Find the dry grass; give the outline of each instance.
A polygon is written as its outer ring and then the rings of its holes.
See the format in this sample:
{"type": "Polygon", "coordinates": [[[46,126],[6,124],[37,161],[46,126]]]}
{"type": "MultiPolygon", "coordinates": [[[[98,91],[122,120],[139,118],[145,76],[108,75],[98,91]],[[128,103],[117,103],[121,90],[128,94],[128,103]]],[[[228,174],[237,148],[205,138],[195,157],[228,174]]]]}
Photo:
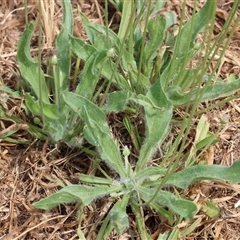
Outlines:
{"type": "MultiPolygon", "coordinates": [[[[26,125],[18,125],[19,131],[15,132],[14,138],[26,140],[28,144],[15,144],[0,140],[0,240],[30,239],[77,239],[77,229],[81,228],[89,240],[96,238],[96,232],[111,204],[111,200],[106,198],[95,202],[84,210],[85,216],[80,227],[77,217],[77,205],[62,205],[48,212],[42,212],[31,207],[32,203],[54,192],[62,186],[78,182],[77,173],[87,173],[91,167],[91,159],[80,152],[74,152],[64,147],[58,149],[47,143],[43,144],[33,139],[26,133],[26,125]]],[[[240,217],[239,208],[235,208],[234,204],[239,200],[240,186],[223,183],[202,182],[193,186],[184,192],[185,196],[190,196],[198,202],[199,206],[208,200],[218,203],[221,210],[219,218],[214,220],[207,217],[206,213],[200,212],[194,219],[202,218],[196,230],[183,240],[198,239],[230,240],[239,239],[240,225],[239,226],[240,217]]],[[[17,43],[25,27],[24,4],[22,0],[2,0],[0,4],[0,85],[6,85],[16,90],[20,79],[16,58],[17,43]]],[[[240,157],[240,100],[236,99],[208,113],[207,116],[213,133],[219,126],[223,118],[227,123],[218,136],[219,142],[206,151],[205,158],[210,163],[230,165],[240,157]]],[[[62,14],[61,0],[41,1],[42,13],[42,29],[44,37],[43,48],[45,54],[49,54],[54,48],[54,40],[59,31],[62,14]]],[[[74,35],[87,40],[80,20],[77,3],[92,22],[100,23],[104,21],[103,1],[91,0],[72,0],[75,19],[74,35]]],[[[240,32],[236,31],[218,73],[224,79],[232,73],[239,75],[240,60],[240,43],[239,36],[240,32]]],[[[233,1],[219,0],[215,28],[216,35],[220,32],[233,1]]],[[[0,97],[0,103],[8,112],[10,118],[12,114],[16,114],[24,121],[20,124],[24,124],[25,117],[21,104],[22,99],[16,100],[9,99],[6,103],[0,97]]],[[[153,217],[153,214],[150,210],[147,216],[153,239],[157,238],[158,234],[170,228],[165,222],[153,217]]],[[[36,0],[28,0],[28,18],[37,24],[39,15],[36,0]]],[[[131,229],[122,236],[112,235],[111,239],[137,239],[134,218],[130,217],[131,229]]],[[[16,126],[16,122],[3,120],[0,115],[0,134],[16,126]]],[[[165,10],[173,10],[180,14],[181,8],[181,1],[169,1],[165,10]]],[[[36,53],[38,30],[34,30],[32,45],[32,54],[36,53]]],[[[110,21],[114,30],[119,20],[119,15],[113,12],[110,21]]],[[[182,230],[192,222],[185,222],[178,226],[182,230]]],[[[188,1],[188,14],[191,14],[191,1],[188,1]]],[[[210,104],[206,102],[199,109],[206,107],[210,104]]]]}

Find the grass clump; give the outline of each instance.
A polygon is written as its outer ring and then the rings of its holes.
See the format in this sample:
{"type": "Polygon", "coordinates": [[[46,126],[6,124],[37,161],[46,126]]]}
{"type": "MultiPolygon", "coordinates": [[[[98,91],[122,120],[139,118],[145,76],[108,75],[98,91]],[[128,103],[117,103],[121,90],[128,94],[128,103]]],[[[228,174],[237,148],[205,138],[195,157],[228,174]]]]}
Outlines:
{"type": "MultiPolygon", "coordinates": [[[[214,99],[232,94],[240,87],[239,79],[223,81],[215,76],[221,60],[220,58],[210,73],[209,67],[217,53],[239,4],[234,3],[229,19],[213,46],[211,42],[216,6],[216,2],[209,0],[197,13],[195,0],[193,16],[184,24],[184,11],[186,2],[184,2],[178,33],[174,36],[167,29],[177,22],[173,13],[152,16],[164,5],[164,1],[157,4],[147,1],[110,1],[123,13],[118,34],[107,27],[93,24],[82,13],[81,16],[90,44],[86,43],[80,39],[73,36],[73,19],[70,1],[63,1],[64,11],[63,27],[56,40],[56,49],[58,54],[49,65],[50,69],[47,78],[41,69],[40,57],[38,63],[30,57],[30,43],[33,24],[28,25],[20,40],[18,48],[18,61],[24,84],[26,111],[37,118],[37,124],[29,129],[38,136],[51,139],[55,143],[62,141],[71,146],[80,147],[79,139],[83,136],[86,141],[97,149],[98,155],[96,162],[100,159],[118,176],[113,177],[107,172],[100,169],[104,177],[79,174],[81,184],[66,186],[56,193],[33,204],[37,208],[48,210],[62,203],[80,202],[82,209],[98,198],[110,196],[112,205],[99,230],[97,239],[105,239],[109,237],[114,228],[120,235],[130,227],[126,209],[130,208],[136,218],[137,228],[141,239],[152,239],[145,223],[144,209],[149,206],[158,214],[164,217],[173,228],[171,232],[160,235],[158,239],[176,239],[189,233],[198,225],[195,221],[185,232],[173,227],[185,219],[192,219],[198,211],[197,205],[192,199],[181,197],[181,189],[186,189],[191,184],[202,179],[215,180],[224,180],[235,183],[240,181],[239,172],[240,162],[236,162],[230,167],[213,165],[197,164],[198,159],[204,149],[216,141],[216,137],[210,133],[205,118],[200,118],[197,129],[197,135],[193,147],[186,153],[185,144],[198,106],[201,101],[214,99]],[[113,137],[107,121],[106,114],[125,112],[124,124],[131,136],[135,150],[138,154],[134,162],[130,161],[133,153],[127,145],[122,149],[113,137]],[[180,122],[180,131],[160,161],[154,165],[150,164],[157,149],[168,136],[174,123],[173,110],[180,106],[184,107],[186,114],[180,122]],[[70,91],[69,79],[72,54],[85,64],[79,76],[80,81],[74,80],[75,92],[70,91]],[[142,141],[139,140],[138,131],[132,131],[131,116],[137,112],[145,123],[146,131],[142,141]],[[197,63],[195,68],[191,67],[193,60],[197,63]],[[101,100],[97,101],[100,92],[103,96],[101,100]],[[200,33],[203,41],[198,39],[200,33]]],[[[84,239],[84,234],[79,227],[79,238],[84,239]]]]}

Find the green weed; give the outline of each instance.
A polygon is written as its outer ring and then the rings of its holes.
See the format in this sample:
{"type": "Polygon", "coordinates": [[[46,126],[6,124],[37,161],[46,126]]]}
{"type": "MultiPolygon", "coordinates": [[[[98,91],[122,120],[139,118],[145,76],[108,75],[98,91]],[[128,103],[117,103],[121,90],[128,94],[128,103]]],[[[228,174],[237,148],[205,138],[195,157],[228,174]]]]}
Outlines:
{"type": "MultiPolygon", "coordinates": [[[[128,205],[136,216],[137,227],[141,239],[151,239],[144,222],[144,207],[149,206],[166,219],[173,226],[185,219],[191,219],[198,211],[196,204],[190,199],[185,199],[180,196],[180,189],[186,189],[190,184],[204,179],[213,180],[223,180],[235,183],[240,181],[240,162],[238,161],[229,167],[214,165],[195,164],[202,150],[216,141],[215,135],[210,134],[204,118],[200,118],[194,145],[187,156],[186,161],[182,163],[184,146],[191,126],[191,122],[201,101],[214,99],[234,93],[240,86],[239,79],[224,81],[215,77],[215,73],[220,63],[221,57],[211,73],[207,73],[214,56],[217,52],[237,8],[238,3],[234,3],[231,14],[215,44],[211,45],[211,38],[217,1],[208,0],[202,9],[193,15],[187,23],[183,23],[184,9],[181,17],[178,35],[173,35],[168,31],[169,27],[176,23],[176,16],[171,13],[150,17],[165,4],[164,0],[155,5],[148,1],[110,1],[122,12],[122,20],[117,34],[107,27],[91,23],[82,13],[81,16],[90,44],[72,36],[73,17],[69,1],[63,1],[64,9],[64,16],[63,28],[56,41],[58,56],[52,67],[54,79],[53,86],[49,85],[43,73],[39,68],[40,63],[33,60],[30,55],[29,46],[33,25],[29,24],[19,43],[18,52],[19,67],[24,80],[32,92],[26,88],[25,104],[29,112],[34,116],[40,116],[39,127],[44,135],[48,135],[54,142],[62,141],[78,147],[78,139],[81,133],[87,142],[96,147],[102,162],[119,175],[114,179],[105,172],[106,178],[79,174],[81,185],[66,186],[56,193],[32,205],[37,208],[48,210],[61,203],[80,202],[83,208],[100,197],[108,196],[112,197],[112,207],[105,218],[98,233],[97,239],[106,239],[114,228],[120,235],[130,226],[126,209],[128,205]],[[124,123],[139,154],[135,165],[130,164],[129,157],[131,153],[127,146],[122,151],[112,136],[106,117],[107,112],[128,112],[130,118],[132,112],[140,112],[144,117],[146,132],[143,141],[138,141],[137,133],[133,130],[128,117],[125,118],[124,123]],[[181,122],[181,130],[159,164],[154,166],[148,165],[157,149],[164,141],[171,131],[174,108],[184,106],[187,114],[181,122]],[[70,52],[84,62],[84,67],[80,75],[80,81],[74,92],[70,92],[68,80],[70,68],[70,52]],[[95,100],[100,92],[104,93],[103,101],[98,105],[95,100]],[[196,43],[196,37],[202,32],[204,42],[196,43]],[[197,60],[197,68],[190,67],[193,60],[197,60]],[[175,192],[168,191],[169,187],[174,187],[175,192]],[[98,85],[100,79],[103,79],[103,86],[98,85]],[[112,85],[114,91],[110,91],[112,85]]],[[[159,236],[159,239],[176,239],[191,232],[198,225],[197,221],[184,231],[180,232],[177,228],[170,232],[159,236]]],[[[79,236],[85,236],[79,228],[79,236]]]]}
{"type": "MultiPolygon", "coordinates": [[[[23,79],[22,87],[25,92],[25,103],[27,112],[34,117],[35,127],[31,127],[29,131],[38,137],[43,139],[50,138],[51,141],[56,143],[62,141],[72,146],[80,145],[80,136],[83,127],[81,121],[62,100],[61,95],[64,91],[69,91],[70,87],[69,77],[70,75],[71,57],[69,41],[69,34],[72,34],[73,28],[73,19],[71,6],[67,1],[63,1],[64,11],[64,16],[63,27],[56,39],[56,45],[57,55],[53,55],[48,61],[48,70],[46,78],[41,68],[41,52],[39,52],[40,57],[37,61],[32,58],[30,52],[30,47],[31,35],[34,27],[32,23],[28,25],[19,42],[17,54],[20,71],[23,79]],[[52,78],[48,76],[53,76],[52,78]]],[[[41,49],[41,41],[39,41],[39,49],[41,49]]]]}

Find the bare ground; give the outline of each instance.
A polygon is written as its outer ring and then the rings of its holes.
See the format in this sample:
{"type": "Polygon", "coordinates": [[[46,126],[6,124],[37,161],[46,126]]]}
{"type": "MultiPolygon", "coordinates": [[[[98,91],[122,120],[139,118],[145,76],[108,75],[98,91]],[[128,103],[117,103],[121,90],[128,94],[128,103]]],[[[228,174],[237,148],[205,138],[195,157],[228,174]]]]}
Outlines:
{"type": "MultiPolygon", "coordinates": [[[[77,229],[81,228],[89,240],[96,238],[96,232],[111,204],[111,200],[107,198],[99,200],[84,209],[85,215],[80,227],[77,212],[78,208],[75,204],[61,205],[48,212],[36,210],[30,205],[34,202],[53,193],[62,186],[78,182],[77,173],[87,173],[91,165],[91,159],[79,151],[69,149],[65,147],[57,148],[47,142],[43,143],[35,139],[27,133],[25,124],[27,120],[21,105],[22,99],[9,99],[5,102],[4,93],[0,91],[0,103],[8,113],[9,120],[0,116],[0,137],[7,132],[15,128],[20,129],[12,135],[12,139],[24,141],[26,144],[13,143],[0,138],[0,240],[33,239],[77,239],[77,229]],[[11,120],[11,115],[18,115],[22,122],[18,124],[11,120]]],[[[199,206],[209,200],[217,202],[222,212],[217,219],[211,219],[204,213],[200,211],[196,217],[190,222],[184,222],[178,226],[181,230],[185,228],[196,219],[202,219],[196,229],[187,237],[182,239],[198,239],[231,240],[240,239],[240,215],[239,208],[233,207],[240,197],[240,185],[219,182],[215,183],[206,181],[190,187],[183,194],[193,197],[199,206]]],[[[25,27],[24,4],[23,0],[2,0],[0,4],[0,86],[5,85],[17,90],[20,79],[16,57],[17,43],[25,27]]],[[[223,118],[226,122],[225,126],[218,136],[219,142],[207,150],[204,157],[210,163],[229,165],[240,158],[240,99],[236,99],[226,103],[222,106],[214,109],[206,114],[213,133],[217,129],[223,118]]],[[[42,19],[45,39],[43,47],[47,55],[54,48],[53,44],[55,37],[59,32],[62,13],[61,1],[56,0],[54,4],[49,0],[42,2],[46,10],[46,17],[42,19]]],[[[74,35],[86,39],[79,16],[77,4],[81,6],[82,11],[88,16],[91,21],[103,24],[104,12],[100,1],[94,0],[72,0],[75,19],[74,35]]],[[[218,73],[221,77],[226,78],[232,73],[239,76],[240,58],[239,54],[240,40],[239,36],[240,31],[236,31],[218,73]]],[[[146,216],[147,225],[154,240],[161,233],[172,228],[150,211],[146,216]]],[[[225,21],[233,1],[219,0],[215,26],[215,35],[219,33],[225,21]]],[[[121,236],[113,233],[111,239],[138,239],[134,219],[130,214],[129,218],[131,225],[130,230],[121,236]]],[[[37,1],[28,0],[28,18],[37,24],[38,18],[38,10],[37,1]]],[[[181,1],[168,1],[166,10],[173,10],[180,14],[181,8],[181,1]]],[[[112,28],[117,29],[120,15],[112,11],[112,28]]],[[[37,50],[37,28],[34,33],[32,53],[35,54],[37,50]]],[[[191,2],[188,1],[187,19],[191,14],[191,2]]],[[[198,110],[213,103],[205,102],[198,110]]]]}

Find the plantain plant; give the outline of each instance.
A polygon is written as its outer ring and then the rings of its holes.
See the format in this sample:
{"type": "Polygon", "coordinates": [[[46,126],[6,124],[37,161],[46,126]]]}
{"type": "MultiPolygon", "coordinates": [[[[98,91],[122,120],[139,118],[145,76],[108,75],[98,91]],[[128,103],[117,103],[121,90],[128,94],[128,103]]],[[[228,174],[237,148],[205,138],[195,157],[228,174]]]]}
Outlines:
{"type": "MultiPolygon", "coordinates": [[[[97,149],[99,157],[118,176],[113,178],[106,172],[106,178],[79,174],[81,184],[66,186],[59,191],[33,204],[37,208],[48,210],[62,203],[80,202],[83,208],[100,197],[111,197],[113,205],[104,220],[98,233],[97,239],[107,239],[114,228],[120,234],[127,230],[129,226],[128,215],[126,209],[128,205],[136,216],[137,227],[141,239],[151,239],[144,222],[144,207],[149,206],[165,218],[173,226],[185,219],[191,219],[198,211],[197,205],[193,200],[181,197],[181,189],[185,189],[195,182],[205,179],[212,180],[223,180],[235,183],[240,181],[240,162],[236,161],[231,167],[226,166],[197,164],[198,152],[216,141],[216,137],[204,127],[204,118],[198,125],[199,137],[195,139],[196,145],[191,149],[186,162],[183,162],[184,144],[197,108],[201,101],[215,99],[233,94],[240,86],[239,79],[223,81],[214,75],[220,63],[220,58],[210,74],[208,70],[236,11],[238,4],[234,3],[228,20],[215,44],[211,45],[211,40],[217,1],[208,0],[204,6],[185,23],[183,11],[177,35],[172,34],[168,29],[176,23],[176,16],[172,12],[157,16],[156,12],[165,4],[164,0],[155,5],[150,1],[110,1],[123,13],[118,33],[113,32],[110,28],[92,23],[81,13],[81,18],[90,42],[86,43],[72,34],[73,19],[70,1],[63,0],[64,10],[63,28],[56,41],[56,47],[59,55],[53,65],[54,85],[49,92],[48,82],[39,66],[40,63],[33,60],[30,55],[30,42],[33,25],[29,25],[20,40],[18,50],[19,67],[24,81],[27,85],[25,99],[26,109],[34,116],[40,116],[37,129],[54,142],[62,141],[80,148],[79,139],[82,133],[85,140],[97,149]],[[135,164],[130,163],[129,157],[131,153],[126,145],[122,151],[112,136],[106,116],[110,112],[124,112],[128,114],[140,112],[146,127],[145,137],[138,149],[139,154],[135,164]],[[152,167],[150,163],[157,149],[164,141],[169,134],[174,123],[173,110],[182,105],[186,110],[186,115],[181,123],[180,133],[157,165],[152,167]],[[70,91],[68,80],[70,72],[70,53],[84,63],[75,91],[70,91]],[[104,92],[102,100],[99,104],[96,100],[100,92],[104,92]],[[202,34],[204,42],[196,41],[198,34],[202,34]],[[193,59],[198,62],[197,67],[190,67],[193,59]],[[169,187],[173,187],[176,192],[171,192],[169,187]]],[[[159,237],[159,239],[176,239],[185,233],[175,230],[159,237]]],[[[84,240],[84,235],[79,228],[79,236],[84,240]]],[[[196,0],[193,8],[196,10],[196,0]]]]}

